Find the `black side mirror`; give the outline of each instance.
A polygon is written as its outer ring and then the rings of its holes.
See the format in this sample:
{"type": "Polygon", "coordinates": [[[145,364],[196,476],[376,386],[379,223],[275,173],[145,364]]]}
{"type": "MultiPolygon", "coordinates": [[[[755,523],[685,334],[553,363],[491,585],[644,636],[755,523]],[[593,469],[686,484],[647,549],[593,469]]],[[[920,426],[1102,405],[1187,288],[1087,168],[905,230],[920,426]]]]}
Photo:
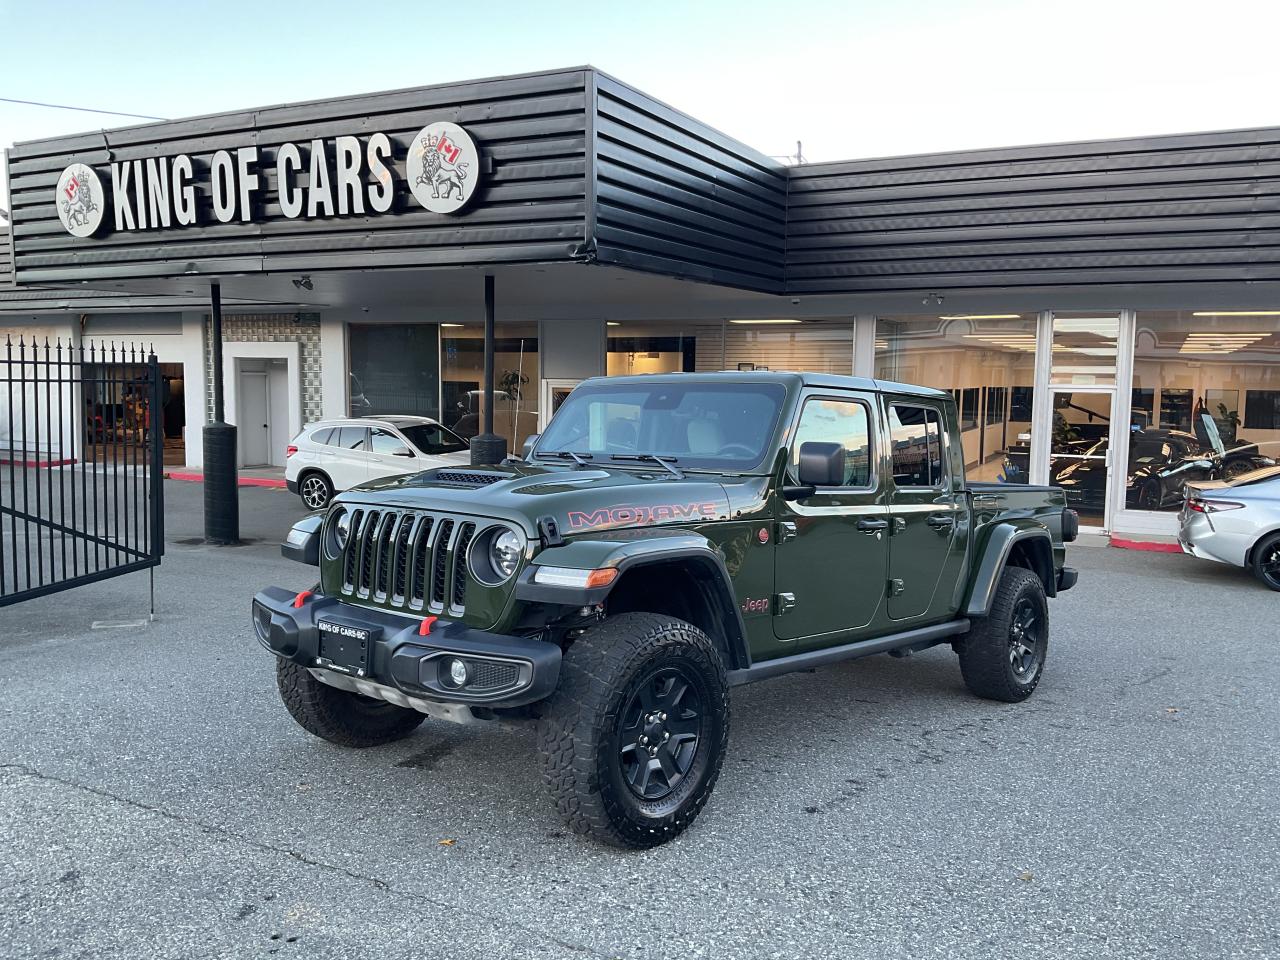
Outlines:
{"type": "Polygon", "coordinates": [[[414,458],[415,456],[414,452],[408,447],[401,447],[391,452],[393,456],[409,458],[414,458]]]}
{"type": "Polygon", "coordinates": [[[809,441],[802,444],[800,448],[798,472],[799,483],[803,486],[832,487],[843,485],[845,470],[845,451],[841,443],[809,441]]]}
{"type": "Polygon", "coordinates": [[[523,442],[521,450],[522,459],[529,460],[533,450],[541,434],[530,434],[523,442]]]}

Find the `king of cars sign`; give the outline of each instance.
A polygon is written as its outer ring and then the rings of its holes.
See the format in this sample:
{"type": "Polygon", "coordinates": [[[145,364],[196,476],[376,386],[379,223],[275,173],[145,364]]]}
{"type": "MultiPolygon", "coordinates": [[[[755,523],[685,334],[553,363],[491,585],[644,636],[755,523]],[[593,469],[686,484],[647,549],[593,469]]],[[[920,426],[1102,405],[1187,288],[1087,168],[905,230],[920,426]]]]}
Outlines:
{"type": "Polygon", "coordinates": [[[185,154],[110,162],[108,190],[96,171],[82,161],[70,164],[59,177],[55,199],[60,220],[67,231],[77,237],[92,237],[103,225],[109,207],[114,231],[156,230],[207,223],[259,222],[271,219],[307,219],[384,214],[395,210],[397,193],[404,194],[398,169],[404,169],[407,191],[423,209],[440,215],[460,212],[479,190],[484,171],[478,146],[466,130],[454,123],[436,122],[423,127],[410,142],[403,168],[398,167],[395,145],[385,133],[283,143],[273,148],[252,146],[220,150],[205,158],[185,154]],[[274,168],[274,192],[265,172],[274,168]]]}

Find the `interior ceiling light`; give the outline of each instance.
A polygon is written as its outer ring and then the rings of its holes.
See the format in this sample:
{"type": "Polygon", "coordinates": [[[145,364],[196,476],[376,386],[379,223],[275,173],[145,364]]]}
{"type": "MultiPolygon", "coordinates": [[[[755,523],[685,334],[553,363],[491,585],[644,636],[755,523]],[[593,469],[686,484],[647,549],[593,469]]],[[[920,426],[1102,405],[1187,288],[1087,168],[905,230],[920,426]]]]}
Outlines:
{"type": "Polygon", "coordinates": [[[1072,318],[1061,318],[1055,317],[1053,321],[1053,328],[1055,332],[1087,332],[1105,335],[1108,327],[1114,329],[1118,328],[1118,317],[1072,318]]]}
{"type": "Polygon", "coordinates": [[[607,321],[606,324],[609,327],[617,327],[621,325],[620,322],[611,321],[607,321]]]}
{"type": "Polygon", "coordinates": [[[463,324],[459,323],[442,323],[439,325],[443,328],[460,328],[464,326],[463,324]]]}
{"type": "Polygon", "coordinates": [[[748,325],[765,324],[797,324],[802,322],[797,319],[732,319],[728,322],[732,324],[744,324],[748,325]]]}
{"type": "Polygon", "coordinates": [[[991,320],[1014,319],[1021,319],[1021,314],[991,314],[989,315],[950,315],[940,316],[939,319],[946,320],[991,320]]]}
{"type": "Polygon", "coordinates": [[[1193,312],[1192,317],[1213,317],[1217,316],[1234,317],[1269,316],[1280,316],[1280,310],[1260,310],[1256,311],[1209,311],[1193,312]]]}

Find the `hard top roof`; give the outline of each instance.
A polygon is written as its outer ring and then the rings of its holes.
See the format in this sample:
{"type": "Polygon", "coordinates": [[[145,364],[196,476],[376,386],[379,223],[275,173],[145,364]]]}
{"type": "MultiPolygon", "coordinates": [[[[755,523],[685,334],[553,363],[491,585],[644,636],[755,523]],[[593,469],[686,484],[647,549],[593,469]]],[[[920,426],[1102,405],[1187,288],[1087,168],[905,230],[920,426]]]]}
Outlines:
{"type": "Polygon", "coordinates": [[[814,387],[913,395],[931,398],[951,398],[947,391],[930,387],[877,379],[812,372],[771,371],[745,371],[725,370],[716,372],[698,373],[637,374],[622,376],[590,378],[583,383],[619,382],[646,383],[660,382],[687,383],[691,381],[777,383],[789,388],[814,387]]]}

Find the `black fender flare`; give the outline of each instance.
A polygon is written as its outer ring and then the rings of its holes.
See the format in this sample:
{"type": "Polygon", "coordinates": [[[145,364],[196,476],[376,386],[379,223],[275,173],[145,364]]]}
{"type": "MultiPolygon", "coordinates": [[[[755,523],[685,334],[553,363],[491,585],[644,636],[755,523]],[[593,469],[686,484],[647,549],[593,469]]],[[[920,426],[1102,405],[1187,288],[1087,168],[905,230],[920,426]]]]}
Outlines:
{"type": "Polygon", "coordinates": [[[1044,584],[1046,596],[1056,596],[1056,577],[1054,573],[1052,540],[1047,528],[1037,523],[1000,522],[994,525],[985,541],[980,560],[974,573],[964,614],[969,617],[984,617],[989,613],[997,586],[1013,549],[1017,544],[1026,543],[1036,551],[1041,551],[1040,564],[1046,569],[1034,570],[1044,584]]]}
{"type": "Polygon", "coordinates": [[[539,563],[528,566],[517,579],[515,594],[517,601],[528,603],[544,603],[582,607],[603,603],[616,587],[623,582],[628,571],[672,563],[690,563],[703,574],[701,588],[705,590],[724,632],[728,656],[727,669],[742,669],[750,666],[751,662],[746,630],[723,556],[703,537],[688,535],[630,542],[600,565],[617,568],[619,574],[609,585],[592,588],[569,587],[538,583],[533,580],[538,567],[557,565],[557,548],[551,548],[538,555],[539,563]]]}

